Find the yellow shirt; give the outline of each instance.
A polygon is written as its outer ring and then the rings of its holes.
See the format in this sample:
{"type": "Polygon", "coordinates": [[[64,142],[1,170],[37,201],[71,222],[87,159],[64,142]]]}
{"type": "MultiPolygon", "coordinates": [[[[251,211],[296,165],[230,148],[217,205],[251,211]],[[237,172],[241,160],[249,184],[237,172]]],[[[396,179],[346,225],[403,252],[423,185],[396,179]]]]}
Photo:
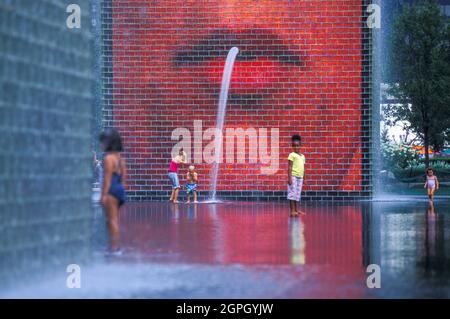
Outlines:
{"type": "Polygon", "coordinates": [[[294,152],[293,152],[289,154],[288,160],[293,162],[292,165],[292,176],[303,178],[304,174],[304,172],[305,156],[302,154],[298,154],[294,152]]]}

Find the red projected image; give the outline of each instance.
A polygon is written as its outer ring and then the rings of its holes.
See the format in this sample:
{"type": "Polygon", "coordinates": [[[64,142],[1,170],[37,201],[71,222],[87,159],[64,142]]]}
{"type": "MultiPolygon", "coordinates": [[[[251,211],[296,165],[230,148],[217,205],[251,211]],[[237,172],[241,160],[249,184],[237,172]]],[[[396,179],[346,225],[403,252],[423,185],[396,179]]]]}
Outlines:
{"type": "Polygon", "coordinates": [[[212,133],[208,129],[215,128],[222,77],[226,58],[232,46],[239,49],[232,72],[223,130],[223,154],[217,185],[218,191],[286,191],[287,159],[290,150],[290,138],[294,133],[302,136],[302,151],[306,158],[304,191],[360,191],[362,187],[361,141],[362,131],[361,117],[362,95],[362,0],[248,1],[187,1],[113,0],[113,122],[124,137],[127,157],[130,165],[130,187],[132,191],[165,191],[170,189],[167,172],[173,148],[181,140],[189,162],[195,165],[198,173],[200,190],[208,190],[210,182],[212,133]]]}

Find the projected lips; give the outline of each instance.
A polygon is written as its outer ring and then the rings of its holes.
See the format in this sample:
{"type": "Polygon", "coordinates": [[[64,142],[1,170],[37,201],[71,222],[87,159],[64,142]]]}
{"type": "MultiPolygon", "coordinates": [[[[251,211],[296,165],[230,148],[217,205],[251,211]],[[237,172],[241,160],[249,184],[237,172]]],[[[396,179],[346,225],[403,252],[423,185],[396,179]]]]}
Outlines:
{"type": "Polygon", "coordinates": [[[246,30],[235,34],[229,30],[217,30],[198,42],[187,50],[183,49],[178,50],[173,60],[176,67],[186,72],[196,73],[201,77],[216,83],[220,83],[225,59],[228,52],[232,47],[238,47],[240,51],[237,57],[233,71],[232,84],[232,89],[245,88],[264,88],[266,84],[276,81],[281,77],[288,79],[295,69],[299,69],[303,64],[298,48],[286,45],[273,33],[263,30],[246,30]]]}

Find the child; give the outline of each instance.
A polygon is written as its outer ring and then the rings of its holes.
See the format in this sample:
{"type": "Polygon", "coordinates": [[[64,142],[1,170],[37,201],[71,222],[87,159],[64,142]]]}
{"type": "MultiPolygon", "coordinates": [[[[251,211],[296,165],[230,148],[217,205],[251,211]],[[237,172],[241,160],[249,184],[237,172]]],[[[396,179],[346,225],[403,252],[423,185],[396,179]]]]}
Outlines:
{"type": "Polygon", "coordinates": [[[101,148],[105,153],[103,166],[104,170],[103,182],[101,194],[101,203],[105,209],[107,220],[107,224],[110,237],[110,249],[112,254],[120,254],[119,243],[120,236],[119,221],[119,210],[126,200],[125,190],[126,184],[126,165],[120,154],[123,150],[121,138],[118,132],[113,129],[108,129],[101,133],[99,140],[101,148]]]}
{"type": "Polygon", "coordinates": [[[179,151],[178,155],[173,158],[170,163],[169,168],[168,176],[171,182],[172,186],[172,192],[170,197],[170,201],[174,203],[178,203],[178,195],[180,187],[180,185],[178,175],[178,168],[179,164],[185,164],[186,162],[186,154],[183,150],[183,148],[182,147],[179,151]]]}
{"type": "Polygon", "coordinates": [[[193,195],[194,203],[198,203],[197,198],[197,186],[198,176],[193,165],[191,165],[190,167],[189,165],[189,170],[186,177],[187,181],[186,187],[187,197],[187,203],[190,203],[190,194],[192,193],[193,195]]]}
{"type": "Polygon", "coordinates": [[[427,189],[428,196],[430,200],[430,202],[433,202],[434,200],[434,192],[439,189],[439,183],[437,177],[435,176],[432,168],[427,168],[426,173],[426,181],[424,187],[425,188],[427,189]]]}
{"type": "Polygon", "coordinates": [[[303,182],[304,172],[305,156],[300,153],[301,139],[301,135],[293,135],[291,139],[292,146],[293,152],[289,154],[288,161],[288,194],[287,198],[290,203],[290,217],[296,217],[300,214],[306,214],[298,209],[297,205],[300,200],[303,182]]]}

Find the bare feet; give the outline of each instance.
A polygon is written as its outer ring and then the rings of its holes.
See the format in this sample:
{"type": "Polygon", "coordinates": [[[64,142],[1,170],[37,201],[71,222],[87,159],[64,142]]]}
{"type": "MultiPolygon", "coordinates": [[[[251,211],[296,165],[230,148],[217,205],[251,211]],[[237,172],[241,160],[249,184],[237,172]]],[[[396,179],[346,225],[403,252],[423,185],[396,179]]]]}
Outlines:
{"type": "Polygon", "coordinates": [[[190,200],[188,200],[187,199],[186,204],[190,204],[190,200]]]}

